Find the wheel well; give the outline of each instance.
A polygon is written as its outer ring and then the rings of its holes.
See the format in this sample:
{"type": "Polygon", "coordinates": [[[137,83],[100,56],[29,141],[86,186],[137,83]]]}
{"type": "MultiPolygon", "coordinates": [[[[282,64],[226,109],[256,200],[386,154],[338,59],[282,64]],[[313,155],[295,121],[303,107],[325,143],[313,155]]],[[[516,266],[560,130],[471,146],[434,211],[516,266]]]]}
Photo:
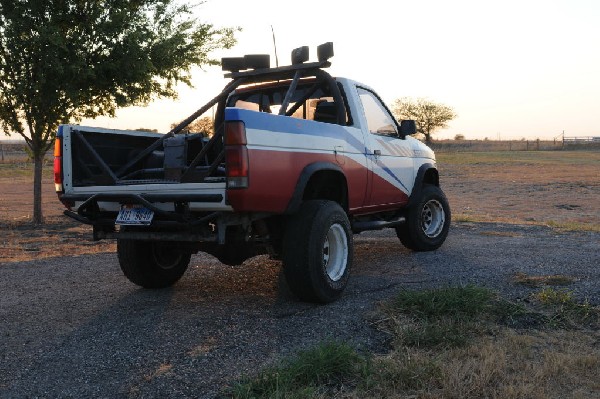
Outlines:
{"type": "Polygon", "coordinates": [[[434,185],[439,187],[439,175],[437,169],[431,168],[430,168],[425,171],[422,182],[423,185],[427,184],[434,185]]]}
{"type": "Polygon", "coordinates": [[[322,170],[314,173],[310,178],[305,187],[303,195],[303,200],[308,200],[323,199],[337,202],[343,209],[348,210],[347,191],[347,183],[344,175],[338,171],[330,170],[322,170]]]}

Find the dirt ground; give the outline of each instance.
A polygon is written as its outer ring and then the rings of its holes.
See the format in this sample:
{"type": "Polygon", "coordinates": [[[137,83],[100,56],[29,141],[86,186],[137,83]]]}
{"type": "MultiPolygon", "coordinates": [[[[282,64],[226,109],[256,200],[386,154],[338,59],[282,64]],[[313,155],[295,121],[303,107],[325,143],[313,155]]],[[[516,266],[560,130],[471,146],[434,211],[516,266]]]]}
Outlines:
{"type": "Polygon", "coordinates": [[[456,220],[475,220],[541,224],[574,230],[591,230],[598,231],[600,227],[600,151],[542,151],[538,152],[443,153],[438,154],[442,188],[447,193],[456,220]]]}
{"type": "MultiPolygon", "coordinates": [[[[511,223],[548,225],[557,228],[575,230],[600,230],[600,151],[547,151],[531,152],[516,151],[512,152],[466,153],[438,153],[441,184],[449,199],[455,222],[486,221],[497,221],[511,223]]],[[[49,257],[115,251],[114,241],[91,241],[91,227],[82,225],[62,215],[64,207],[57,199],[54,189],[50,161],[44,171],[43,207],[46,224],[40,227],[29,224],[32,212],[32,168],[30,164],[14,163],[0,164],[0,263],[28,260],[49,257]]]]}

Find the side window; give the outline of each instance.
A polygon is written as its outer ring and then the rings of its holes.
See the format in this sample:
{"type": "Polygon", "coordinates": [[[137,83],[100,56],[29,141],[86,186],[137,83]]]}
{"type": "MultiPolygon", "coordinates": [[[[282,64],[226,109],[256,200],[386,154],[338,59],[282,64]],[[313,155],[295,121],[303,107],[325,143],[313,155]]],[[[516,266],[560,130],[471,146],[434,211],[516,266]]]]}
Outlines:
{"type": "Polygon", "coordinates": [[[373,134],[392,136],[397,136],[398,134],[396,123],[381,102],[375,95],[374,93],[362,88],[357,88],[366,118],[369,131],[373,134]]]}

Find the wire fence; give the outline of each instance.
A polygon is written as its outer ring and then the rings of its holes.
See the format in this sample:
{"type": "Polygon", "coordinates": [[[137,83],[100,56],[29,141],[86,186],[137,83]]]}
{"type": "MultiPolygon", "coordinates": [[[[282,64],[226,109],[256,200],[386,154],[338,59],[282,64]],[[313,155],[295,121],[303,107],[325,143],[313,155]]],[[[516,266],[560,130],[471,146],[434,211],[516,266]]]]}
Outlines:
{"type": "Polygon", "coordinates": [[[453,140],[441,140],[432,142],[429,147],[438,152],[480,152],[503,151],[547,151],[570,150],[600,150],[600,140],[568,140],[565,136],[565,140],[560,139],[550,140],[453,140]]]}
{"type": "Polygon", "coordinates": [[[0,141],[0,163],[5,163],[24,162],[29,161],[30,157],[27,151],[27,147],[24,142],[16,143],[11,142],[7,141],[6,142],[0,141]]]}

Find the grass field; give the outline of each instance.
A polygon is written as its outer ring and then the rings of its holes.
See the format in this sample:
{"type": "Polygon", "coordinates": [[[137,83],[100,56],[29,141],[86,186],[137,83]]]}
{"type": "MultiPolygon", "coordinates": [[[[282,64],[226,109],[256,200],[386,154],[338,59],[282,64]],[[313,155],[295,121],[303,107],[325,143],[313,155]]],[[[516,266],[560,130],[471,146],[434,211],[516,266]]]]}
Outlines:
{"type": "Polygon", "coordinates": [[[439,153],[438,157],[441,185],[449,198],[455,221],[495,221],[513,223],[539,224],[571,230],[581,230],[600,231],[600,151],[523,151],[511,152],[439,153]]]}
{"type": "MultiPolygon", "coordinates": [[[[454,221],[463,222],[494,221],[508,223],[546,225],[558,229],[600,231],[600,151],[502,151],[498,152],[443,152],[438,154],[441,185],[449,199],[454,221]]],[[[0,245],[0,262],[6,262],[54,256],[59,246],[65,254],[89,253],[115,250],[112,241],[90,242],[90,229],[62,216],[63,205],[57,200],[52,181],[52,164],[49,158],[44,169],[43,208],[47,223],[44,227],[31,226],[29,222],[32,211],[32,165],[24,155],[0,163],[0,245]]]]}

